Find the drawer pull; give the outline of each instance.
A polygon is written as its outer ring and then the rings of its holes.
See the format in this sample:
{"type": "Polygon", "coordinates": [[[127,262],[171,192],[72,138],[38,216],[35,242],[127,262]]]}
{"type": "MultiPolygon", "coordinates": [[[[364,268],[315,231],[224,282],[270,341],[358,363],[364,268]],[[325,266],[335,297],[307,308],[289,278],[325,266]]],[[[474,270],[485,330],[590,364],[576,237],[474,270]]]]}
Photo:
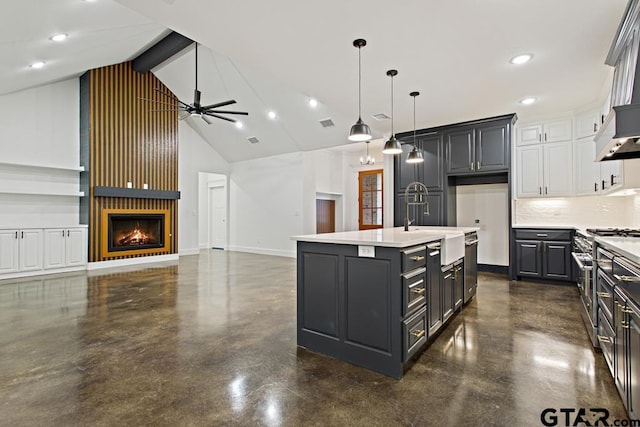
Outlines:
{"type": "Polygon", "coordinates": [[[437,255],[440,254],[440,251],[432,251],[434,252],[430,252],[429,255],[430,256],[432,257],[437,255]]]}
{"type": "Polygon", "coordinates": [[[605,343],[610,343],[612,342],[611,338],[600,335],[597,335],[598,340],[605,343]]]}
{"type": "Polygon", "coordinates": [[[619,282],[634,283],[640,282],[640,277],[635,276],[631,276],[614,274],[615,279],[619,281],[619,282]]]}
{"type": "Polygon", "coordinates": [[[421,330],[417,331],[412,331],[411,334],[412,335],[416,338],[423,338],[421,337],[425,336],[426,331],[424,330],[421,330]]]}
{"type": "Polygon", "coordinates": [[[542,233],[537,233],[536,236],[539,237],[548,237],[548,234],[542,233]]]}
{"type": "Polygon", "coordinates": [[[409,258],[413,261],[421,261],[425,259],[425,257],[423,256],[414,256],[409,258]]]}
{"type": "Polygon", "coordinates": [[[611,296],[609,293],[605,292],[596,292],[597,296],[607,299],[612,297],[611,296]]]}
{"type": "Polygon", "coordinates": [[[416,294],[419,295],[423,295],[426,291],[426,289],[424,288],[416,288],[418,289],[413,288],[412,290],[411,288],[411,292],[416,294]]]}
{"type": "Polygon", "coordinates": [[[625,313],[629,314],[633,314],[635,313],[634,310],[627,308],[622,308],[622,312],[625,313]]]}
{"type": "Polygon", "coordinates": [[[452,274],[450,273],[446,275],[445,274],[444,279],[446,279],[451,278],[452,276],[452,274]]]}
{"type": "Polygon", "coordinates": [[[630,325],[629,324],[625,322],[621,322],[621,327],[624,329],[630,329],[630,325]]]}

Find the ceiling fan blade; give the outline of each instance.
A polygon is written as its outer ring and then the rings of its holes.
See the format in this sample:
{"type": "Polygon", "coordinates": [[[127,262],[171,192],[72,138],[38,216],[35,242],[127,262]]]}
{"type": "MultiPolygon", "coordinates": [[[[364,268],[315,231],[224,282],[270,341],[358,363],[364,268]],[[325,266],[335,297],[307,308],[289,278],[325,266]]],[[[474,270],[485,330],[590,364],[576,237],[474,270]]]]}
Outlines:
{"type": "Polygon", "coordinates": [[[209,125],[213,123],[208,119],[208,117],[207,119],[205,115],[201,115],[200,117],[208,124],[209,124],[209,125]]]}
{"type": "MultiPolygon", "coordinates": [[[[178,102],[180,104],[186,107],[188,106],[190,106],[179,99],[174,95],[169,93],[167,93],[158,88],[153,88],[154,90],[167,97],[178,102]]],[[[154,100],[149,100],[152,101],[154,100]]],[[[153,101],[156,102],[158,101],[153,101]]]]}
{"type": "Polygon", "coordinates": [[[234,123],[237,121],[233,119],[232,119],[222,116],[215,114],[211,112],[206,112],[202,114],[205,115],[218,118],[220,119],[234,123]]]}
{"type": "Polygon", "coordinates": [[[206,111],[209,112],[219,114],[230,114],[245,115],[249,115],[249,113],[247,112],[232,111],[220,110],[210,110],[206,111]]]}
{"type": "Polygon", "coordinates": [[[225,106],[233,104],[237,103],[236,102],[235,100],[229,100],[227,101],[218,103],[204,106],[201,107],[206,110],[225,106]]]}

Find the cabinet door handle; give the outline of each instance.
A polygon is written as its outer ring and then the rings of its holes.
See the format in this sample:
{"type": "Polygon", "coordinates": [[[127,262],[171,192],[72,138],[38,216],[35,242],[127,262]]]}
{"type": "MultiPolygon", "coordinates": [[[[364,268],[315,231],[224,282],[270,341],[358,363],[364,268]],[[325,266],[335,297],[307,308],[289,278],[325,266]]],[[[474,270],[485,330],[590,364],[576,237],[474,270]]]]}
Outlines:
{"type": "Polygon", "coordinates": [[[425,259],[425,257],[423,256],[414,256],[409,258],[413,261],[421,261],[425,259]]]}
{"type": "Polygon", "coordinates": [[[62,237],[65,237],[65,232],[66,231],[62,230],[62,237]]]}
{"type": "Polygon", "coordinates": [[[22,231],[21,234],[21,238],[24,239],[24,231],[22,231]]]}
{"type": "Polygon", "coordinates": [[[472,161],[470,164],[470,170],[473,171],[474,171],[474,164],[472,161]]]}
{"type": "Polygon", "coordinates": [[[604,180],[601,181],[601,187],[603,191],[606,187],[606,181],[604,180]]]}
{"type": "Polygon", "coordinates": [[[596,181],[594,184],[594,192],[597,192],[598,190],[598,185],[596,181]]]}
{"type": "Polygon", "coordinates": [[[545,186],[545,195],[549,194],[548,193],[548,188],[549,187],[545,186]]]}
{"type": "Polygon", "coordinates": [[[476,162],[477,166],[476,170],[480,170],[481,168],[481,163],[478,161],[476,162]]]}
{"type": "Polygon", "coordinates": [[[16,231],[15,234],[15,238],[18,239],[18,231],[16,231]]]}
{"type": "Polygon", "coordinates": [[[628,323],[622,322],[621,323],[621,327],[625,329],[630,329],[630,325],[628,323]]]}
{"type": "Polygon", "coordinates": [[[542,134],[539,134],[539,140],[541,143],[542,139],[542,134]]]}
{"type": "Polygon", "coordinates": [[[411,289],[411,292],[416,294],[419,295],[423,295],[426,291],[426,289],[424,288],[420,288],[418,289],[411,289]]]}
{"type": "Polygon", "coordinates": [[[70,235],[70,230],[67,230],[67,237],[71,236],[70,235]]]}
{"type": "Polygon", "coordinates": [[[432,257],[437,255],[440,254],[440,251],[432,251],[434,252],[430,252],[429,255],[430,256],[432,257]]]}
{"type": "Polygon", "coordinates": [[[611,295],[609,293],[605,292],[596,292],[596,293],[598,297],[606,299],[611,298],[611,295]]]}
{"type": "Polygon", "coordinates": [[[615,178],[617,177],[613,174],[611,174],[610,179],[610,185],[613,186],[617,184],[617,182],[615,182],[615,178]]]}
{"type": "Polygon", "coordinates": [[[640,282],[640,277],[634,276],[622,275],[614,274],[614,278],[618,281],[621,282],[632,283],[636,283],[640,282]]]}
{"type": "Polygon", "coordinates": [[[444,279],[446,279],[451,278],[452,276],[452,274],[450,273],[446,275],[445,274],[444,279]]]}
{"type": "Polygon", "coordinates": [[[593,131],[596,132],[597,132],[597,123],[594,122],[593,127],[593,131]]]}
{"type": "Polygon", "coordinates": [[[545,143],[547,140],[547,134],[545,131],[544,136],[545,143]]]}
{"type": "Polygon", "coordinates": [[[542,195],[542,187],[539,187],[539,194],[542,195]]]}

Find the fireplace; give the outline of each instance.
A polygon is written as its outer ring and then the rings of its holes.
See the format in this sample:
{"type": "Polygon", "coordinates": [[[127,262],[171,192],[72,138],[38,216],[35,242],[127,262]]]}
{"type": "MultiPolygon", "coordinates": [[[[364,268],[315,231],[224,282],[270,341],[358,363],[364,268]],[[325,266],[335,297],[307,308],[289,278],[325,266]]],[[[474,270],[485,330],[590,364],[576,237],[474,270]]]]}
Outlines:
{"type": "Polygon", "coordinates": [[[102,213],[102,251],[104,257],[112,257],[166,253],[169,246],[169,218],[167,210],[119,209],[104,209],[102,213]]]}

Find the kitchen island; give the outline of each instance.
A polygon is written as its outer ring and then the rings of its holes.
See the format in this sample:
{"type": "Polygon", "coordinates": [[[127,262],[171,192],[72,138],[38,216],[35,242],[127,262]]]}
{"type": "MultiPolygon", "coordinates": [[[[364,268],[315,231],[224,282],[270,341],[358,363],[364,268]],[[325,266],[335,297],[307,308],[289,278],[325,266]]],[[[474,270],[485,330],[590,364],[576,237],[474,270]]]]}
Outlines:
{"type": "Polygon", "coordinates": [[[464,233],[475,233],[478,228],[430,227],[412,227],[409,232],[396,228],[308,235],[292,237],[297,241],[297,344],[312,351],[328,355],[395,378],[401,378],[406,368],[447,323],[454,313],[461,309],[467,287],[464,282],[464,233]],[[445,260],[452,263],[443,266],[445,260]]]}

